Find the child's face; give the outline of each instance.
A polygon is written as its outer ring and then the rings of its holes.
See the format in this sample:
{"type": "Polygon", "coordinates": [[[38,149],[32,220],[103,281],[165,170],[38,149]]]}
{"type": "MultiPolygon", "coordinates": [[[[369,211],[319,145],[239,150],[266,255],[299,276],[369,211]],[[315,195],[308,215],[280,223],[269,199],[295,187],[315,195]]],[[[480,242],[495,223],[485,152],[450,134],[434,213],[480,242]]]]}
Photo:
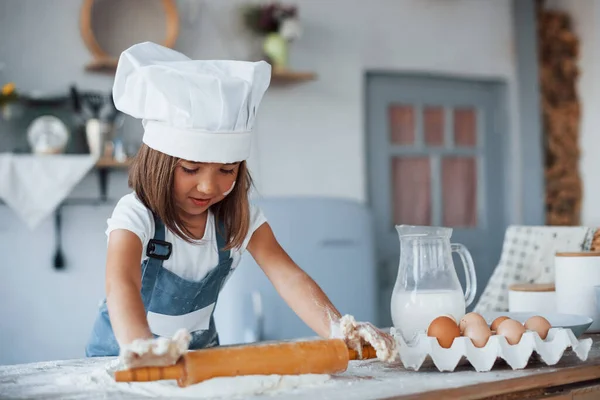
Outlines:
{"type": "Polygon", "coordinates": [[[191,162],[182,160],[176,167],[174,179],[174,193],[176,206],[188,215],[199,215],[205,212],[210,206],[219,202],[232,190],[236,180],[239,168],[239,163],[230,164],[202,163],[191,162]]]}

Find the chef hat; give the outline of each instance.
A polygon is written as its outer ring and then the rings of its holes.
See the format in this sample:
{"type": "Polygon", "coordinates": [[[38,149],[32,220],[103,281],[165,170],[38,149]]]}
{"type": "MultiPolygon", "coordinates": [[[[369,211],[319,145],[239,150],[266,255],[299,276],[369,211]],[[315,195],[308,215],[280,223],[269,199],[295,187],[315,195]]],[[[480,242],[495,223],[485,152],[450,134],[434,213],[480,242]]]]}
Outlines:
{"type": "Polygon", "coordinates": [[[193,60],[178,52],[151,42],[146,42],[134,45],[122,53],[119,59],[113,89],[113,97],[117,109],[136,118],[142,119],[144,128],[143,142],[152,148],[169,155],[192,161],[230,163],[247,159],[250,153],[251,133],[259,104],[270,83],[271,66],[264,61],[256,62],[216,60],[193,60]]]}

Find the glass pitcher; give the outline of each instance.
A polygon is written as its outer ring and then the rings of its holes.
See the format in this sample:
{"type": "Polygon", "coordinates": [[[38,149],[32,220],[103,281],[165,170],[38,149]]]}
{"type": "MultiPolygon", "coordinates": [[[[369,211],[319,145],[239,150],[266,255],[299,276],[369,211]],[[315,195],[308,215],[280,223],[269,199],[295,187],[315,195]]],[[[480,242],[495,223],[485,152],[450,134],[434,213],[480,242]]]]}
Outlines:
{"type": "Polygon", "coordinates": [[[400,259],[397,277],[391,300],[391,314],[394,326],[403,336],[405,340],[410,342],[419,334],[426,331],[431,321],[441,315],[451,315],[458,322],[465,315],[465,310],[473,301],[476,294],[476,276],[472,256],[463,244],[450,243],[452,228],[419,226],[400,225],[396,227],[400,242],[400,259]],[[452,260],[452,252],[458,252],[465,269],[466,289],[464,295],[452,260]]]}

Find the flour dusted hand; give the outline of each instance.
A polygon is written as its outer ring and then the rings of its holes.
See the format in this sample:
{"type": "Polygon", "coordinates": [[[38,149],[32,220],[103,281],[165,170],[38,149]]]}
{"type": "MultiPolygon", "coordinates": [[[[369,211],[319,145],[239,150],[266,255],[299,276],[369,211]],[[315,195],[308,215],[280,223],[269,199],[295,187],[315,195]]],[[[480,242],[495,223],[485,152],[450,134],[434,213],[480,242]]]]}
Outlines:
{"type": "Polygon", "coordinates": [[[378,359],[385,362],[391,362],[395,360],[397,355],[396,341],[392,336],[380,330],[368,322],[357,322],[352,315],[346,315],[337,321],[332,322],[331,331],[331,337],[343,339],[348,347],[357,351],[362,358],[362,346],[369,343],[376,351],[378,359]]]}
{"type": "Polygon", "coordinates": [[[191,335],[184,328],[175,333],[172,339],[161,337],[154,339],[139,339],[134,341],[130,344],[122,346],[119,358],[125,368],[135,368],[149,366],[165,366],[175,364],[183,354],[187,352],[191,339],[191,335]]]}

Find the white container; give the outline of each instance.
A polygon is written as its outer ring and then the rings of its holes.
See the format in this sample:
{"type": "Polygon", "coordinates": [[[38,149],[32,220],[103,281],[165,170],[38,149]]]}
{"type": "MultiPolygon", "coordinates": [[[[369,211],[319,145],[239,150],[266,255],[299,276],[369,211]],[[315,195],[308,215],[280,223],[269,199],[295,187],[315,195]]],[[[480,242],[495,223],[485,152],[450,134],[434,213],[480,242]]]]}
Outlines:
{"type": "Polygon", "coordinates": [[[509,287],[508,302],[509,312],[525,312],[548,313],[552,313],[556,312],[556,293],[554,284],[516,284],[509,287]]]}
{"type": "Polygon", "coordinates": [[[596,252],[579,252],[577,253],[556,253],[555,259],[556,312],[560,313],[583,315],[592,318],[593,322],[586,332],[600,332],[600,317],[596,303],[596,296],[594,286],[600,285],[600,253],[596,252]]]}
{"type": "Polygon", "coordinates": [[[86,122],[86,137],[90,152],[91,155],[98,158],[105,156],[105,145],[112,136],[112,126],[105,122],[95,119],[91,119],[86,122]]]}

